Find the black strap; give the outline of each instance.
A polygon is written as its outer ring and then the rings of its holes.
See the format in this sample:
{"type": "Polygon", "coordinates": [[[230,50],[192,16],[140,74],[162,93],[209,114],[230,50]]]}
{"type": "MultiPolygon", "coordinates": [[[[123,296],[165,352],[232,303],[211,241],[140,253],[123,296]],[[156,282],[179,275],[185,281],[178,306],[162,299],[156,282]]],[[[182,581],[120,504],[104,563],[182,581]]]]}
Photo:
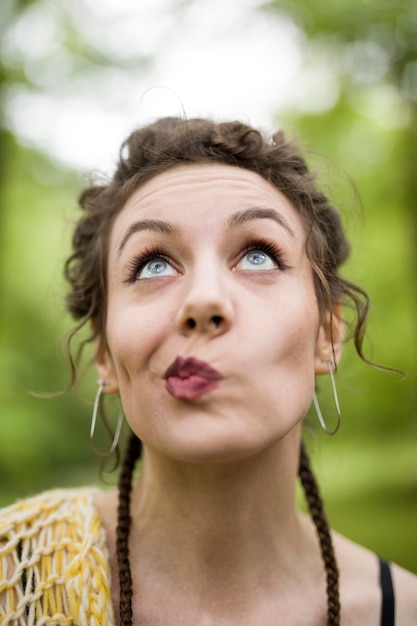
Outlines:
{"type": "Polygon", "coordinates": [[[395,626],[395,599],[391,573],[390,564],[386,561],[380,558],[379,560],[380,568],[380,582],[382,593],[381,626],[395,626]]]}

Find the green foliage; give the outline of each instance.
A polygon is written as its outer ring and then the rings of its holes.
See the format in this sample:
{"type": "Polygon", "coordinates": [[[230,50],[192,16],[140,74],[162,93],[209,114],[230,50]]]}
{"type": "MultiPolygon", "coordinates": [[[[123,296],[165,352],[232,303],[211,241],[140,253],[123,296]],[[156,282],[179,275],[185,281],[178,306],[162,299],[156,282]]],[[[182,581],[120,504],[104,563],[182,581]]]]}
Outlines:
{"type": "Polygon", "coordinates": [[[58,340],[70,327],[69,319],[64,315],[63,290],[60,264],[67,249],[70,224],[74,217],[74,200],[79,182],[75,176],[58,168],[41,155],[18,146],[11,136],[7,136],[8,169],[2,196],[2,210],[0,283],[1,289],[0,332],[2,349],[0,355],[0,404],[2,408],[2,437],[0,441],[0,473],[2,477],[1,502],[58,481],[64,482],[71,462],[76,472],[92,463],[88,442],[89,410],[69,395],[49,399],[36,397],[31,392],[54,393],[65,389],[69,381],[69,369],[64,357],[57,349],[58,340]]]}
{"type": "MultiPolygon", "coordinates": [[[[382,431],[379,436],[347,438],[344,426],[340,436],[329,441],[324,441],[325,435],[320,434],[309,439],[308,443],[314,458],[316,471],[320,478],[321,488],[326,504],[326,511],[333,528],[338,532],[412,571],[417,571],[417,539],[415,528],[417,516],[415,439],[405,438],[401,432],[387,438],[382,431]]],[[[298,499],[302,508],[306,508],[300,489],[298,499]]]]}

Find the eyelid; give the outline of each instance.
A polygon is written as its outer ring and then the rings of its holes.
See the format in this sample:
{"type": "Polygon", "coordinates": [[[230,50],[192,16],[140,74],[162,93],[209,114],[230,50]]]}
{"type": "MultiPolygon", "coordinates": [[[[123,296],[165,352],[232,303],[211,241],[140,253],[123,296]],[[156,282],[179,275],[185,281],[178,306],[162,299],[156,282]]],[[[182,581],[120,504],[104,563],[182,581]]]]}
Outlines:
{"type": "Polygon", "coordinates": [[[267,254],[276,264],[278,269],[283,271],[290,268],[289,267],[286,256],[283,250],[276,242],[265,239],[261,237],[257,237],[249,240],[239,255],[238,261],[236,262],[235,267],[243,258],[247,254],[252,251],[261,251],[267,254]]]}
{"type": "MultiPolygon", "coordinates": [[[[140,281],[137,277],[140,271],[151,261],[160,258],[164,260],[179,273],[181,269],[171,255],[166,252],[166,246],[153,245],[151,246],[145,246],[143,250],[133,255],[131,259],[126,264],[127,278],[122,282],[133,283],[140,281]]],[[[236,260],[233,264],[234,271],[237,266],[247,253],[258,250],[264,252],[276,263],[277,269],[283,271],[290,268],[288,264],[286,255],[281,247],[275,242],[262,237],[249,237],[244,246],[240,251],[236,260]]]]}
{"type": "Polygon", "coordinates": [[[165,253],[163,249],[157,246],[150,247],[146,247],[140,252],[134,255],[126,264],[127,278],[124,282],[129,283],[139,282],[138,275],[148,263],[159,258],[165,261],[177,271],[178,271],[178,266],[169,255],[165,253]]]}

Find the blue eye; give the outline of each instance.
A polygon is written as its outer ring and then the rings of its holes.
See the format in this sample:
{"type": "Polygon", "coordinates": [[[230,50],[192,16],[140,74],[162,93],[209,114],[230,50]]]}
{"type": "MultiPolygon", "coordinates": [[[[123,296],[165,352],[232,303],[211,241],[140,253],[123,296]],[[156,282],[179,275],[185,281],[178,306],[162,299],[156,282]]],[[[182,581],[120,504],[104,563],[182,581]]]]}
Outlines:
{"type": "Polygon", "coordinates": [[[277,265],[276,261],[271,258],[266,252],[260,249],[255,249],[246,253],[242,258],[236,267],[240,270],[249,271],[266,270],[270,270],[277,269],[277,265]]]}
{"type": "Polygon", "coordinates": [[[178,275],[176,271],[165,259],[160,257],[157,257],[152,259],[145,263],[142,267],[138,269],[136,276],[136,280],[140,280],[153,278],[163,276],[161,277],[172,276],[178,275]]]}

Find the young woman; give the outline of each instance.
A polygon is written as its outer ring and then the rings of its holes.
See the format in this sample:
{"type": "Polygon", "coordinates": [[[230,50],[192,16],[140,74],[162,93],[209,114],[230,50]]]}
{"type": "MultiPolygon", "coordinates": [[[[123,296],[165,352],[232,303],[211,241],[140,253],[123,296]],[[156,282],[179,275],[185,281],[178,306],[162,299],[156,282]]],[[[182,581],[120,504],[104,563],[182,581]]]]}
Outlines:
{"type": "Polygon", "coordinates": [[[330,531],[302,442],[302,422],[313,400],[323,427],[328,430],[315,395],[315,376],[333,374],[341,355],[344,335],[343,304],[353,304],[357,314],[353,336],[360,357],[367,306],[366,293],[339,276],[339,268],[349,252],[339,217],[315,184],[300,153],[278,132],[270,142],[245,124],[167,118],[132,133],[124,145],[118,167],[111,182],[86,189],[80,198],[84,214],[76,228],[66,272],[71,288],[67,303],[79,326],[91,324],[99,383],[93,415],[92,434],[106,395],[118,393],[131,433],[117,491],[57,490],[9,507],[0,518],[0,624],[115,624],[203,626],[326,626],[417,626],[417,578],[330,531]],[[294,495],[297,476],[301,477],[312,518],[297,511],[294,495]],[[139,479],[132,476],[138,456],[143,460],[139,479]]]}

